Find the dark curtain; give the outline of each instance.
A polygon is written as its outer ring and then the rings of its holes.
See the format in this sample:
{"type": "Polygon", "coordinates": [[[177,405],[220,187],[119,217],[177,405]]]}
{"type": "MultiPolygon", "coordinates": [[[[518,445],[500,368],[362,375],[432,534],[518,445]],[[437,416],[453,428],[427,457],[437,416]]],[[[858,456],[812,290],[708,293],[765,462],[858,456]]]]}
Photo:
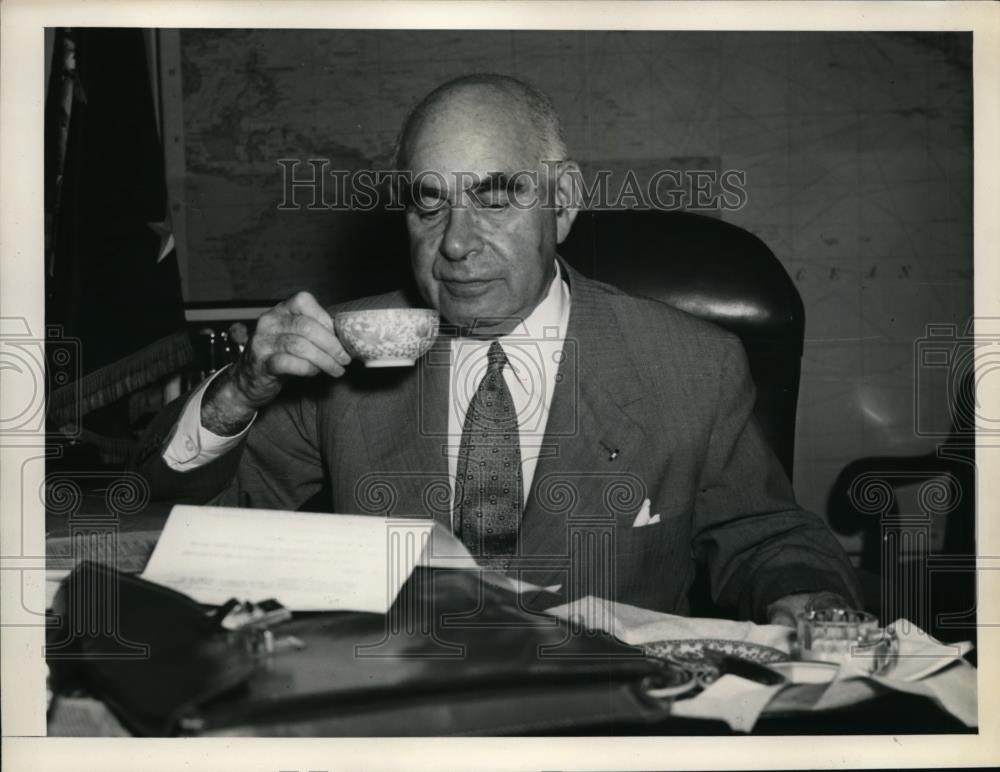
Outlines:
{"type": "Polygon", "coordinates": [[[80,339],[81,378],[52,388],[48,403],[48,424],[55,430],[183,368],[193,357],[185,327],[178,268],[171,233],[162,149],[157,127],[143,32],[138,29],[72,29],[56,30],[52,71],[46,103],[46,321],[49,334],[80,339]]]}

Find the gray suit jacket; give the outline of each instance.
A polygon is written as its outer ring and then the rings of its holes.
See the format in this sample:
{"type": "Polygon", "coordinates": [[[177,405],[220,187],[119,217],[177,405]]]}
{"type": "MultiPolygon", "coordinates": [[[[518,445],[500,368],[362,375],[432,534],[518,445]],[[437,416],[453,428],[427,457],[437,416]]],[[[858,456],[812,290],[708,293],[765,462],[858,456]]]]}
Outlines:
{"type": "MultiPolygon", "coordinates": [[[[858,589],[851,565],[835,537],[817,516],[798,507],[785,473],[751,418],[755,392],[742,347],[736,336],[661,303],[634,297],[565,268],[573,297],[566,344],[535,476],[522,519],[518,561],[524,579],[545,585],[561,583],[570,596],[593,594],[664,612],[686,613],[696,560],[707,560],[713,599],[742,617],[763,620],[768,603],[793,591],[832,590],[857,603],[858,589]],[[660,522],[637,528],[631,526],[646,497],[660,522]]],[[[280,398],[261,412],[242,446],[198,471],[172,472],[160,457],[185,399],[174,402],[154,422],[141,445],[139,466],[158,498],[264,508],[297,509],[323,489],[331,494],[330,512],[426,517],[450,524],[450,494],[445,448],[450,348],[445,333],[415,368],[369,370],[355,363],[341,379],[318,378],[287,385],[280,398]]],[[[401,293],[358,300],[333,309],[407,306],[401,293]]]]}

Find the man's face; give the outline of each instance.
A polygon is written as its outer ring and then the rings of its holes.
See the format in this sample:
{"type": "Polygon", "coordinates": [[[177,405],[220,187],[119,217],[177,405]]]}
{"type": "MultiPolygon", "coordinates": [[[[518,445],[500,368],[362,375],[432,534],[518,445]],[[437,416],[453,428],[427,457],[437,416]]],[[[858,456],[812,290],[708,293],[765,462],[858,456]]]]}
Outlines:
{"type": "Polygon", "coordinates": [[[478,94],[474,99],[460,94],[439,105],[417,130],[410,144],[409,161],[415,197],[406,214],[414,276],[425,299],[450,323],[503,334],[528,315],[543,298],[553,278],[556,247],[569,231],[572,215],[541,204],[546,198],[545,170],[540,167],[539,148],[530,127],[514,117],[516,112],[492,94],[478,94]],[[536,171],[536,179],[523,171],[536,171]]]}

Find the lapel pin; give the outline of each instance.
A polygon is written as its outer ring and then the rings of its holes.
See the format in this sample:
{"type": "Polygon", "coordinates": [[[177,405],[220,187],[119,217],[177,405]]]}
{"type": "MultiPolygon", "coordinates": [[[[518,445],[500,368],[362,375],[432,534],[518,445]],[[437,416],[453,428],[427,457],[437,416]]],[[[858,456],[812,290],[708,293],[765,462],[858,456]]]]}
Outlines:
{"type": "Polygon", "coordinates": [[[600,446],[609,453],[608,460],[611,461],[615,460],[619,455],[620,452],[619,449],[610,447],[602,441],[599,441],[600,446]]]}

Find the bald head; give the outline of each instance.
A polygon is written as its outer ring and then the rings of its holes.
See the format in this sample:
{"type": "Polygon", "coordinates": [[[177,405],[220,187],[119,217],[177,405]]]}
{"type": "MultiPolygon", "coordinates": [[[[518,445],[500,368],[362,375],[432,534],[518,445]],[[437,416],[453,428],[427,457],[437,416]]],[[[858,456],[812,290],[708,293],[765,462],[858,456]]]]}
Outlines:
{"type": "Polygon", "coordinates": [[[530,151],[536,162],[565,160],[567,153],[558,116],[549,98],[529,84],[507,76],[492,74],[476,74],[453,79],[434,89],[411,112],[404,123],[397,143],[396,168],[402,170],[409,168],[415,139],[426,128],[439,128],[453,124],[468,125],[469,121],[494,125],[501,122],[522,139],[530,142],[533,146],[530,151]]]}
{"type": "Polygon", "coordinates": [[[397,169],[411,180],[404,204],[414,276],[425,300],[453,325],[499,335],[507,333],[528,316],[546,294],[556,274],[556,248],[569,232],[576,210],[573,204],[572,178],[579,169],[566,156],[555,111],[546,97],[520,81],[497,75],[474,75],[447,82],[426,97],[406,120],[398,146],[397,169]]]}

